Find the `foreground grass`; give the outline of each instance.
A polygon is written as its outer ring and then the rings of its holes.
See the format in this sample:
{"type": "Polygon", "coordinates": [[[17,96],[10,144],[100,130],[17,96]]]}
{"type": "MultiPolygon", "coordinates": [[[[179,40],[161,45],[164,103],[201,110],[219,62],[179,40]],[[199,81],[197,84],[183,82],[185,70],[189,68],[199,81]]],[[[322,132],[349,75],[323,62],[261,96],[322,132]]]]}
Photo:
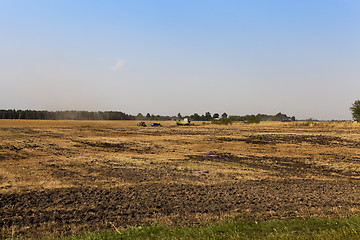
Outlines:
{"type": "Polygon", "coordinates": [[[92,233],[76,236],[61,238],[64,240],[81,240],[120,239],[360,239],[360,215],[351,217],[338,219],[308,219],[310,220],[299,219],[288,221],[281,220],[269,221],[234,221],[199,227],[172,227],[159,225],[155,225],[143,227],[132,228],[121,231],[111,231],[96,233],[92,233]]]}

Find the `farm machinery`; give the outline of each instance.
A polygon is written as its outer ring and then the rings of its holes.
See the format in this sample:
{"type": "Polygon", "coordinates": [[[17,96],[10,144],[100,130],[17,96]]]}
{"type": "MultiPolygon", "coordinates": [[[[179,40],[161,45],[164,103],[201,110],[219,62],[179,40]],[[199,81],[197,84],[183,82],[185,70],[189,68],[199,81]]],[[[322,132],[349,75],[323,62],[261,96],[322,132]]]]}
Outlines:
{"type": "Polygon", "coordinates": [[[144,122],[139,122],[138,121],[137,126],[146,127],[147,127],[146,123],[144,122]]]}
{"type": "MultiPolygon", "coordinates": [[[[137,126],[143,127],[147,127],[146,123],[144,122],[139,122],[138,121],[137,126]]],[[[163,126],[159,123],[150,123],[150,126],[154,127],[159,126],[163,126]]]]}
{"type": "Polygon", "coordinates": [[[176,123],[177,125],[186,126],[190,125],[190,120],[187,118],[182,119],[184,120],[180,120],[176,121],[176,123]]]}

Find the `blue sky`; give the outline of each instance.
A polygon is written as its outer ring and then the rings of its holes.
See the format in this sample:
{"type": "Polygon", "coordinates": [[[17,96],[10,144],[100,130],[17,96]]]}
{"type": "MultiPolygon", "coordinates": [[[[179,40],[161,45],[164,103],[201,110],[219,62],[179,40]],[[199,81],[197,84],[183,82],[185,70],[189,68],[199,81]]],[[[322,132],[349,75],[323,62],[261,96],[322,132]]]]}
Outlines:
{"type": "Polygon", "coordinates": [[[281,112],[301,118],[332,119],[351,119],[349,108],[356,99],[360,99],[360,2],[356,0],[311,0],[291,1],[286,0],[228,1],[195,0],[171,1],[65,1],[36,1],[0,0],[0,82],[1,86],[0,109],[91,110],[115,110],[133,114],[140,112],[167,115],[215,112],[237,115],[262,113],[273,114],[281,112]]]}

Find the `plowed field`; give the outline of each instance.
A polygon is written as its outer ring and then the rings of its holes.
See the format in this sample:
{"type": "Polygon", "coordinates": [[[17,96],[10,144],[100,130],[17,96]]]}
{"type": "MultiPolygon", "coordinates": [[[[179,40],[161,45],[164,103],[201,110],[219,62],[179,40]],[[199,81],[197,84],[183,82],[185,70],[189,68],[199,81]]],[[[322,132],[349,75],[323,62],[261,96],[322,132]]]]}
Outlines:
{"type": "Polygon", "coordinates": [[[230,217],[270,219],[290,219],[299,217],[322,216],[337,217],[357,213],[360,209],[360,125],[356,123],[284,123],[236,124],[226,126],[195,124],[195,126],[176,126],[174,122],[164,122],[162,127],[137,127],[134,121],[38,121],[0,120],[0,238],[23,235],[39,237],[51,234],[63,234],[109,228],[121,228],[159,222],[166,224],[204,224],[230,217]]]}

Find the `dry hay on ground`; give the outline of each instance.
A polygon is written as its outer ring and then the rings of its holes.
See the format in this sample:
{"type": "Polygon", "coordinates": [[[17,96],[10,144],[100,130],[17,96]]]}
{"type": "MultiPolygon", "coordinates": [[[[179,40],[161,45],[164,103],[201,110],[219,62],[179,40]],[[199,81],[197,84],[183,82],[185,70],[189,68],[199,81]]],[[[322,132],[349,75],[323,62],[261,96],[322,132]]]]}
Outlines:
{"type": "Polygon", "coordinates": [[[54,232],[70,233],[88,229],[100,229],[113,226],[122,227],[159,222],[167,224],[201,224],[231,216],[250,217],[273,219],[315,216],[342,216],[359,212],[360,206],[360,126],[356,123],[320,123],[308,126],[300,123],[263,123],[255,125],[234,124],[230,126],[206,125],[198,123],[194,126],[175,126],[175,122],[164,122],[162,127],[136,127],[136,121],[40,121],[0,120],[0,220],[1,238],[13,234],[39,235],[54,232]]]}

